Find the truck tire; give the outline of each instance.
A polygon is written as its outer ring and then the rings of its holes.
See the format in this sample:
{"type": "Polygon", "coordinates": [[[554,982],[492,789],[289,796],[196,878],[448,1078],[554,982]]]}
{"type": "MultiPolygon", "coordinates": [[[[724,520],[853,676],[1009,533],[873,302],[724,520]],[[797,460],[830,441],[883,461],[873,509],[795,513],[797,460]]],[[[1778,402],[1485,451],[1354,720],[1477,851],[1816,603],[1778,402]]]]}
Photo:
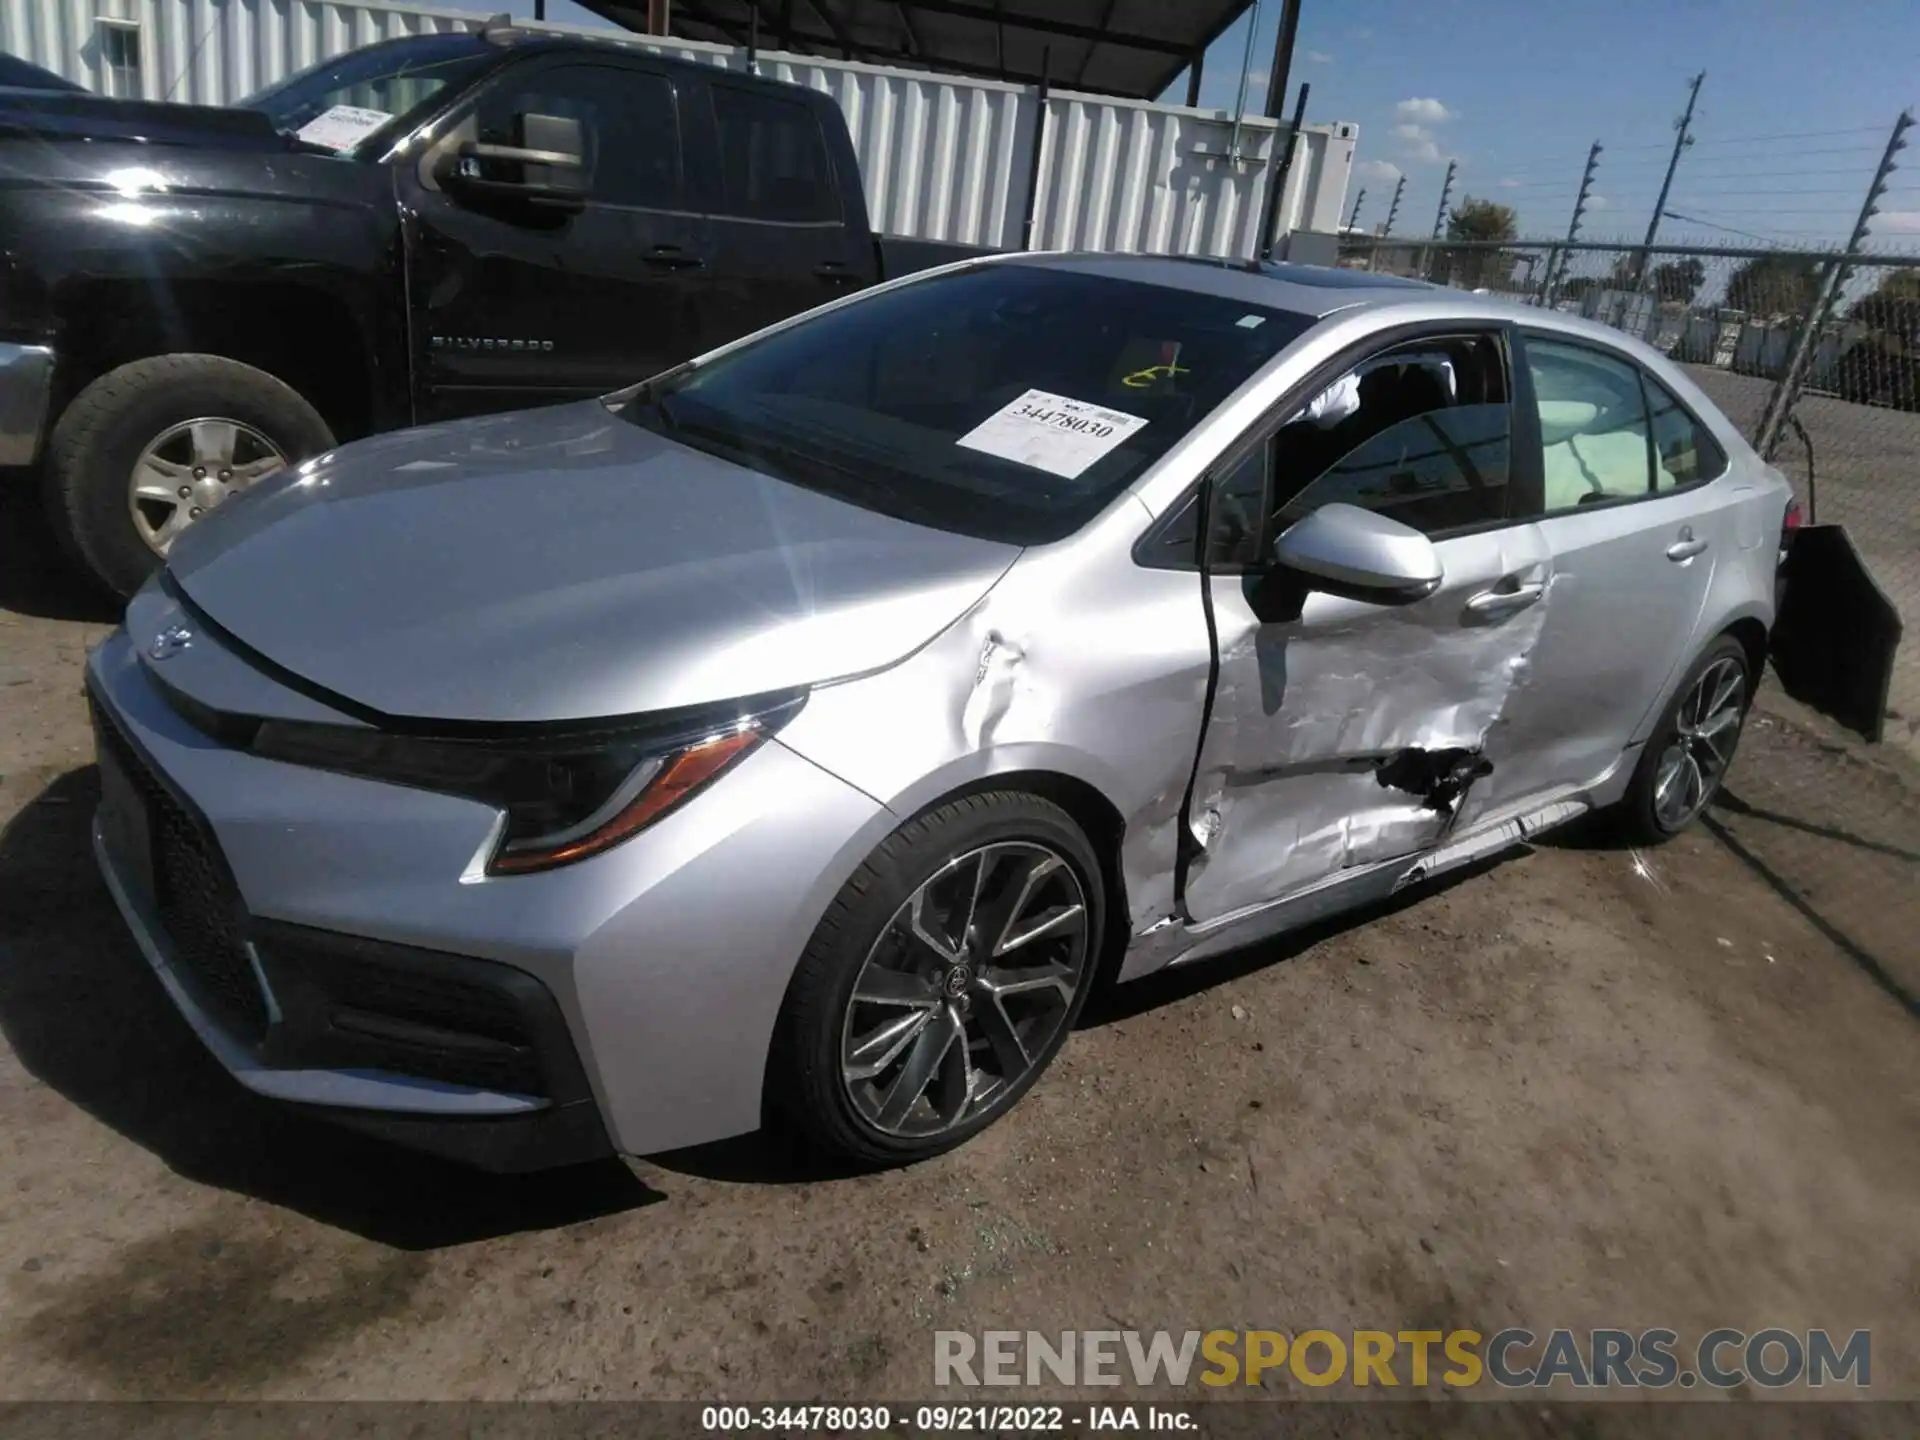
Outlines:
{"type": "Polygon", "coordinates": [[[47,505],[56,531],[84,569],[122,597],[133,593],[161,563],[176,534],[223,500],[279,469],[333,447],[334,437],[320,414],[289,386],[261,370],[217,355],[174,354],[133,361],[98,377],[68,405],[51,433],[45,477],[47,505]]]}

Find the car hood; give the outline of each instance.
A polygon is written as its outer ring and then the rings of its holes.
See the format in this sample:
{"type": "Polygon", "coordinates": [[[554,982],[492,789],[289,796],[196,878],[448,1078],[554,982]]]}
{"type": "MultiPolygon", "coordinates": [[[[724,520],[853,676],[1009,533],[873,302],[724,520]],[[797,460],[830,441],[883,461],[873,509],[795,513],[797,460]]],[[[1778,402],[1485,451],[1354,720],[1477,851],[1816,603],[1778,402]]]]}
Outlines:
{"type": "Polygon", "coordinates": [[[1011,565],[1019,549],[899,521],[690,449],[622,419],[596,401],[402,432],[350,445],[266,481],[180,536],[168,564],[173,582],[209,620],[276,665],[327,691],[387,716],[505,723],[594,719],[691,706],[841,678],[881,668],[912,652],[973,605],[1011,565]]]}

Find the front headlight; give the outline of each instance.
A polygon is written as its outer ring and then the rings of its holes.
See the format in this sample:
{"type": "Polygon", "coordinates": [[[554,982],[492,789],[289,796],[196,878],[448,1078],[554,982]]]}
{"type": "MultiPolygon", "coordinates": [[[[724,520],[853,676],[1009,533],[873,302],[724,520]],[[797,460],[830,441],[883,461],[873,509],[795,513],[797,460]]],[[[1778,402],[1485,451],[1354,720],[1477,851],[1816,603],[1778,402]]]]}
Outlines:
{"type": "Polygon", "coordinates": [[[489,875],[522,874],[562,866],[601,853],[662,819],[758,747],[800,708],[804,696],[778,696],[592,731],[568,733],[500,726],[453,734],[418,735],[299,722],[262,721],[250,749],[266,758],[472,798],[502,809],[506,821],[486,868],[489,875]]]}

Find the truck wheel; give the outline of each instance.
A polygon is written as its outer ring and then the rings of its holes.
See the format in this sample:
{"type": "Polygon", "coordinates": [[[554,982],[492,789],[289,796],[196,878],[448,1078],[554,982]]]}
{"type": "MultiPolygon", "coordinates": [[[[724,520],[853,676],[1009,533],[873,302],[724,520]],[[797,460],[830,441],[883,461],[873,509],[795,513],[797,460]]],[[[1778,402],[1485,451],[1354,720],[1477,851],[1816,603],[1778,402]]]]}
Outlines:
{"type": "Polygon", "coordinates": [[[988,1126],[1014,1105],[1058,1053],[1088,995],[1104,921],[1098,862],[1080,827],[1060,807],[1030,794],[1007,791],[963,797],[910,821],[883,842],[841,890],[805,950],[786,994],[768,1067],[767,1099],[814,1147],[865,1164],[896,1164],[941,1153],[988,1126]]]}
{"type": "Polygon", "coordinates": [[[46,476],[47,500],[55,528],[87,570],[120,595],[130,595],[163,560],[178,534],[225,499],[287,465],[333,447],[335,440],[321,416],[289,386],[260,370],[216,355],[178,354],[131,361],[94,380],[66,409],[52,432],[46,476]]]}

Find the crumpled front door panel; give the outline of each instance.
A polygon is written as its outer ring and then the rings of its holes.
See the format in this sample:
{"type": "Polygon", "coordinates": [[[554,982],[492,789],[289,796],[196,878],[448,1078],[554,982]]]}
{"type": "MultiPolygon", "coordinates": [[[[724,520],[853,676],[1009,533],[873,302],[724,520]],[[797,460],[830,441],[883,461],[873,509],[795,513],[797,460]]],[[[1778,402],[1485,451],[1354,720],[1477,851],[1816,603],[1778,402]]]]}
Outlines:
{"type": "Polygon", "coordinates": [[[1282,897],[1347,868],[1418,853],[1440,842],[1455,824],[1473,784],[1504,759],[1498,728],[1509,699],[1523,682],[1549,605],[1551,562],[1537,526],[1523,525],[1441,542],[1446,577],[1436,594],[1405,606],[1377,606],[1320,594],[1308,595],[1297,619],[1261,621],[1248,597],[1255,587],[1237,575],[1211,579],[1220,670],[1194,784],[1183,894],[1187,916],[1198,924],[1282,897]],[[1466,608],[1478,593],[1517,583],[1544,586],[1538,602],[1488,619],[1466,608]]]}

